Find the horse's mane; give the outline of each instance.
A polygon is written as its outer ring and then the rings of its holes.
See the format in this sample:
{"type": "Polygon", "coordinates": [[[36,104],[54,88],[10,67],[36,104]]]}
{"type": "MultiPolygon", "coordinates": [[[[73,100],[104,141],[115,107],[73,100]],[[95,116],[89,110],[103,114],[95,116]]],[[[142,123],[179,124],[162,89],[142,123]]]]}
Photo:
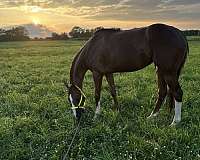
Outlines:
{"type": "Polygon", "coordinates": [[[94,35],[99,34],[97,33],[107,32],[111,33],[116,32],[122,31],[121,30],[120,28],[102,28],[94,32],[94,35]]]}
{"type": "Polygon", "coordinates": [[[82,47],[81,49],[76,55],[73,60],[70,71],[70,84],[72,84],[73,80],[73,72],[76,61],[78,57],[83,49],[82,47]]]}
{"type": "Polygon", "coordinates": [[[78,59],[80,55],[84,50],[85,52],[88,45],[89,40],[90,42],[90,38],[85,44],[79,51],[74,58],[72,62],[71,68],[70,71],[70,82],[72,85],[73,81],[73,71],[75,67],[77,59],[78,59]]]}

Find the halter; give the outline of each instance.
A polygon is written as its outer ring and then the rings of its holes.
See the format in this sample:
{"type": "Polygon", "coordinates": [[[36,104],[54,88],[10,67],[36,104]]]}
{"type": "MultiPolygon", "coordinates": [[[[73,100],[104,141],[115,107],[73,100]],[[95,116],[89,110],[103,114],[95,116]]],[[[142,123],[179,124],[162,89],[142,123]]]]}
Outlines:
{"type": "Polygon", "coordinates": [[[83,96],[86,100],[86,97],[82,90],[76,85],[74,85],[80,92],[81,93],[81,97],[79,102],[77,106],[75,106],[72,102],[72,109],[75,109],[80,108],[85,109],[85,106],[84,108],[85,104],[85,100],[83,104],[82,105],[83,96]]]}

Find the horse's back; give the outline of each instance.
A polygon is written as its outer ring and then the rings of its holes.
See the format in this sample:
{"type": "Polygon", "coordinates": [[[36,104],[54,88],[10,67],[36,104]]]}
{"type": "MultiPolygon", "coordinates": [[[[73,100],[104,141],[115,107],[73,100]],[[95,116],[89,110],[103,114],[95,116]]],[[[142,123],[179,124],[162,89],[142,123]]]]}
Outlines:
{"type": "Polygon", "coordinates": [[[146,40],[145,37],[146,32],[146,28],[136,28],[138,29],[124,30],[117,30],[107,29],[101,30],[94,34],[93,38],[91,39],[89,52],[88,55],[88,63],[90,67],[101,72],[129,72],[138,70],[143,68],[152,62],[150,55],[149,56],[147,52],[148,48],[147,45],[148,45],[146,40]]]}

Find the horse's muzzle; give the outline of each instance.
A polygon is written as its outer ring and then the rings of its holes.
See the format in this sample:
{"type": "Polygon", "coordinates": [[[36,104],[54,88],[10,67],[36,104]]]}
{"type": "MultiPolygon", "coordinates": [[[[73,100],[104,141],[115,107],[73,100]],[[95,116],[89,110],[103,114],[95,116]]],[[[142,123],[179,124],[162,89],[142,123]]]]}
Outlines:
{"type": "Polygon", "coordinates": [[[79,122],[85,111],[85,109],[83,108],[77,108],[75,109],[76,111],[76,120],[79,122]]]}

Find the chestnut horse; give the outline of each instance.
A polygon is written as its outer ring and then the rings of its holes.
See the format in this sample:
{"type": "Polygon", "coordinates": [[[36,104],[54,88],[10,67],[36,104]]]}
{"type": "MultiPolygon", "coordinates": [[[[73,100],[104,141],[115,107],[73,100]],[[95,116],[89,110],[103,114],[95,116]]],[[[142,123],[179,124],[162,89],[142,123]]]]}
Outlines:
{"type": "Polygon", "coordinates": [[[181,121],[181,109],[183,92],[178,81],[181,69],[186,61],[187,55],[189,52],[188,44],[186,38],[182,35],[181,31],[174,27],[163,24],[154,24],[147,27],[128,30],[112,29],[102,29],[95,32],[93,36],[92,36],[78,53],[73,60],[70,72],[70,84],[68,87],[68,97],[72,107],[75,117],[79,119],[84,109],[85,96],[82,91],[82,84],[85,73],[89,70],[92,72],[95,85],[95,97],[96,107],[95,116],[100,113],[100,95],[103,75],[105,76],[109,85],[114,102],[114,109],[118,109],[118,104],[114,82],[113,73],[120,72],[131,72],[139,70],[153,63],[157,67],[158,87],[158,96],[155,108],[150,115],[149,118],[157,115],[162,104],[168,92],[170,100],[169,106],[171,111],[175,107],[175,112],[172,124],[175,124],[181,121]]]}

